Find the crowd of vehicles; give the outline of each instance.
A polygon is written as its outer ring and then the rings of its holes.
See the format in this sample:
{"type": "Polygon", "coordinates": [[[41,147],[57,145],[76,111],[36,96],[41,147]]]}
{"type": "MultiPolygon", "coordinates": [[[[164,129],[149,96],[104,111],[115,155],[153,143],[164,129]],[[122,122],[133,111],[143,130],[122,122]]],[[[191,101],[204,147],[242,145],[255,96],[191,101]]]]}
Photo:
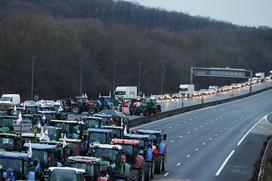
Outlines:
{"type": "MultiPolygon", "coordinates": [[[[0,117],[0,180],[47,180],[51,181],[60,180],[71,180],[75,181],[94,180],[106,180],[150,181],[155,175],[163,172],[165,167],[166,151],[166,145],[163,143],[167,136],[160,130],[138,130],[133,133],[129,132],[129,125],[126,117],[118,111],[113,109],[114,105],[109,96],[100,96],[100,102],[91,102],[85,97],[76,97],[77,101],[71,102],[63,106],[52,101],[45,100],[37,101],[26,101],[21,104],[19,102],[5,110],[2,111],[0,117]],[[80,107],[80,111],[88,111],[90,114],[74,120],[67,120],[67,113],[63,111],[68,108],[73,110],[76,106],[80,107]],[[97,113],[88,109],[89,105],[103,111],[97,113]]],[[[159,111],[153,99],[141,99],[139,105],[130,110],[136,113],[151,114],[159,111]]],[[[131,99],[130,104],[135,103],[137,99],[131,99]]]]}

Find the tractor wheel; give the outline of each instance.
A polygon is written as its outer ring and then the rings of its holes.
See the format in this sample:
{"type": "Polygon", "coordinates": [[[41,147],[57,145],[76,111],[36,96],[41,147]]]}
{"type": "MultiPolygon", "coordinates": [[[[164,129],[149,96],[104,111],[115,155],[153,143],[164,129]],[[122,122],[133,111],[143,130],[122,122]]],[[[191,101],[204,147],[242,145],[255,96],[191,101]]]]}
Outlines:
{"type": "Polygon", "coordinates": [[[130,181],[138,181],[138,171],[136,170],[131,170],[130,175],[128,179],[130,181]]]}
{"type": "Polygon", "coordinates": [[[156,159],[155,157],[155,166],[154,170],[155,168],[154,172],[157,174],[163,173],[162,172],[162,163],[163,159],[162,161],[162,156],[159,155],[156,159]]]}
{"type": "Polygon", "coordinates": [[[79,106],[73,106],[72,109],[72,113],[76,114],[80,114],[81,112],[81,110],[79,106]]]}
{"type": "Polygon", "coordinates": [[[145,174],[145,181],[150,181],[152,176],[152,162],[145,162],[147,163],[143,166],[145,166],[144,170],[145,174]]]}
{"type": "Polygon", "coordinates": [[[90,115],[94,114],[95,112],[95,108],[93,107],[89,107],[87,110],[90,115]]]}
{"type": "Polygon", "coordinates": [[[149,109],[144,109],[143,114],[145,116],[149,116],[151,114],[149,109]]]}
{"type": "Polygon", "coordinates": [[[163,155],[162,160],[162,172],[165,172],[165,165],[166,159],[166,155],[167,154],[163,155]]]}
{"type": "MultiPolygon", "coordinates": [[[[145,174],[143,169],[141,169],[140,171],[139,169],[138,180],[140,181],[144,181],[145,179],[145,174]]],[[[143,166],[144,166],[144,165],[143,164],[143,166]]]]}

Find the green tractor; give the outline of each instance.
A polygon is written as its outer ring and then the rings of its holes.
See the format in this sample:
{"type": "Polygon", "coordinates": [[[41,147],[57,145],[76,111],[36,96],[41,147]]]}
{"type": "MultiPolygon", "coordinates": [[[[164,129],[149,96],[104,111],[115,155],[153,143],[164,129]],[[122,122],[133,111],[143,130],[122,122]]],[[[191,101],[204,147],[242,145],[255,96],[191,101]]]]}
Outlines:
{"type": "Polygon", "coordinates": [[[135,115],[139,115],[144,114],[142,115],[147,116],[153,114],[157,114],[161,112],[161,107],[160,105],[156,103],[156,99],[154,98],[148,98],[144,100],[142,105],[139,106],[134,109],[134,113],[135,115]]]}
{"type": "Polygon", "coordinates": [[[23,146],[24,142],[23,138],[21,136],[11,133],[0,133],[0,148],[1,150],[10,151],[22,151],[23,146]]]}
{"type": "Polygon", "coordinates": [[[137,181],[138,179],[138,171],[133,169],[132,168],[130,164],[126,163],[127,162],[121,158],[125,155],[123,155],[123,149],[121,145],[101,144],[95,144],[91,145],[91,156],[107,161],[111,164],[110,165],[108,169],[108,173],[112,181],[113,180],[120,180],[133,181],[137,181]]]}
{"type": "Polygon", "coordinates": [[[108,168],[110,164],[108,161],[102,160],[99,158],[83,156],[72,156],[68,158],[68,163],[69,167],[73,168],[84,169],[85,171],[85,172],[84,176],[86,180],[93,181],[102,180],[106,181],[110,180],[108,173],[108,168]]]}

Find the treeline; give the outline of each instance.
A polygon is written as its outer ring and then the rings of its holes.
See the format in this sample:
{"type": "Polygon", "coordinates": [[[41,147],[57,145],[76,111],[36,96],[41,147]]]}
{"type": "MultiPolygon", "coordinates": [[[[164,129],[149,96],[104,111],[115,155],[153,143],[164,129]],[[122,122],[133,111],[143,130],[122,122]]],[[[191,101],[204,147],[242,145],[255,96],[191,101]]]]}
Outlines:
{"type": "MultiPolygon", "coordinates": [[[[163,71],[164,92],[177,92],[177,88],[180,82],[188,83],[191,66],[231,67],[252,69],[256,71],[268,71],[272,64],[272,30],[240,27],[227,23],[213,21],[205,18],[193,17],[180,13],[145,8],[141,6],[121,1],[114,2],[107,0],[2,0],[0,5],[0,93],[19,93],[26,99],[30,97],[32,60],[34,60],[34,93],[44,98],[74,97],[79,94],[80,69],[81,59],[83,66],[83,91],[92,97],[97,97],[99,93],[106,94],[112,90],[114,61],[116,66],[116,85],[138,85],[138,78],[139,64],[142,63],[141,70],[141,90],[147,94],[160,94],[161,76],[163,71]]],[[[203,86],[207,86],[209,82],[200,79],[197,83],[203,86]]]]}

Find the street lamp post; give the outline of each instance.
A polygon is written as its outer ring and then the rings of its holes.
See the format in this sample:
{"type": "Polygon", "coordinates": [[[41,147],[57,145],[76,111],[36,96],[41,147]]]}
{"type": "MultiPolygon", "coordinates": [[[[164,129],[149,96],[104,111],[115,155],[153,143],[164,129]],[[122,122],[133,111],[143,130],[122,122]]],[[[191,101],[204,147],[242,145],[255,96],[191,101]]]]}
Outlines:
{"type": "Polygon", "coordinates": [[[138,84],[139,92],[141,92],[141,70],[142,62],[140,62],[139,65],[139,71],[138,80],[138,84]]]}
{"type": "Polygon", "coordinates": [[[114,61],[113,74],[113,94],[114,94],[116,83],[116,67],[117,61],[114,61]]]}
{"type": "Polygon", "coordinates": [[[32,68],[31,83],[31,99],[34,99],[34,64],[36,57],[37,56],[33,56],[32,59],[32,68]]]}
{"type": "Polygon", "coordinates": [[[163,93],[163,86],[164,72],[164,64],[162,64],[161,69],[161,96],[163,93]]]}
{"type": "Polygon", "coordinates": [[[82,88],[83,74],[83,62],[84,58],[81,58],[80,72],[80,97],[82,94],[82,88]]]}

